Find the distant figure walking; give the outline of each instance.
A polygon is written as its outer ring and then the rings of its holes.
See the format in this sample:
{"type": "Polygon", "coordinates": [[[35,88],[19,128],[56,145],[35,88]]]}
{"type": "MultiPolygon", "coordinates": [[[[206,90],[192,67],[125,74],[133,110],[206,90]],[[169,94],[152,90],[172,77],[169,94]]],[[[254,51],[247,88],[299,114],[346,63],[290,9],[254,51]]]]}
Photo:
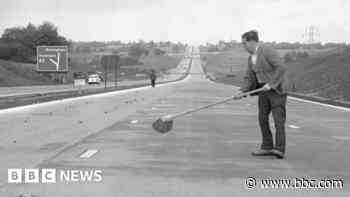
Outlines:
{"type": "Polygon", "coordinates": [[[154,89],[156,81],[157,75],[156,77],[156,72],[153,68],[150,73],[151,84],[154,89]]]}

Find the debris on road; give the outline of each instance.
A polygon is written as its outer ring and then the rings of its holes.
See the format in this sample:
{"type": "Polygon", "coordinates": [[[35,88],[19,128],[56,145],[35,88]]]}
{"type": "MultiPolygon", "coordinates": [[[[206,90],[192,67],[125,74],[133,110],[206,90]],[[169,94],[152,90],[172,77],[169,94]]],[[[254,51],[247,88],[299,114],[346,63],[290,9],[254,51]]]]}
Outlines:
{"type": "Polygon", "coordinates": [[[135,124],[138,123],[138,120],[134,120],[130,121],[131,124],[135,124]]]}

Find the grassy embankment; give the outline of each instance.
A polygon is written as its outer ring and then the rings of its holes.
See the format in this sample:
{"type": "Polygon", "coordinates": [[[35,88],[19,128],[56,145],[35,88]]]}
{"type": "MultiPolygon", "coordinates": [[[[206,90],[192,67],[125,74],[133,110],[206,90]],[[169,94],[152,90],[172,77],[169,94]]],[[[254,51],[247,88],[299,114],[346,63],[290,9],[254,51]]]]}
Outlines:
{"type": "MultiPolygon", "coordinates": [[[[318,96],[335,100],[350,101],[350,49],[325,49],[321,50],[306,51],[310,54],[310,56],[286,63],[288,68],[288,79],[291,91],[313,96],[318,96]]],[[[247,64],[248,54],[242,49],[236,49],[231,51],[214,54],[204,53],[201,55],[204,62],[205,69],[216,77],[216,81],[228,84],[237,85],[241,85],[247,64]]],[[[288,50],[279,50],[282,57],[288,50]]]]}

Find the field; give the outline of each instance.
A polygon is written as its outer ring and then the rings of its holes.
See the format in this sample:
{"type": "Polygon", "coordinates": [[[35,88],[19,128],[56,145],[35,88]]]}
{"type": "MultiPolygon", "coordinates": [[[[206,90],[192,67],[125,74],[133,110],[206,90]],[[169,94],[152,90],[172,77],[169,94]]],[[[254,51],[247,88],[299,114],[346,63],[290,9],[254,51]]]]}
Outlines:
{"type": "Polygon", "coordinates": [[[179,55],[165,56],[146,56],[141,58],[140,61],[145,65],[143,65],[145,69],[154,69],[160,72],[165,72],[165,71],[176,67],[179,63],[183,56],[182,54],[177,54],[179,55]]]}
{"type": "MultiPolygon", "coordinates": [[[[309,95],[324,97],[335,100],[350,101],[350,49],[333,49],[311,50],[306,51],[311,55],[308,57],[302,58],[286,63],[288,71],[289,90],[309,95]]],[[[218,53],[216,54],[205,53],[201,54],[206,70],[216,77],[216,81],[234,85],[241,85],[247,64],[248,54],[242,49],[236,49],[231,51],[218,53]]],[[[279,50],[280,55],[282,56],[289,51],[285,50],[279,50]]]]}
{"type": "Polygon", "coordinates": [[[25,86],[34,85],[49,85],[54,84],[56,83],[49,78],[50,77],[43,76],[37,73],[35,70],[36,65],[32,64],[28,64],[8,61],[2,60],[0,60],[0,86],[12,86],[27,85],[25,86]]]}
{"type": "MultiPolygon", "coordinates": [[[[28,64],[10,61],[0,60],[0,86],[19,86],[42,85],[51,85],[57,83],[50,76],[38,74],[35,70],[36,66],[35,64],[28,64]]],[[[141,64],[129,67],[121,65],[122,66],[118,73],[123,75],[119,76],[117,80],[134,80],[143,79],[146,77],[138,74],[145,73],[148,69],[152,68],[158,71],[159,74],[163,73],[167,70],[176,67],[180,61],[183,55],[179,53],[178,55],[166,56],[145,56],[140,59],[141,64]]],[[[100,57],[109,53],[74,53],[70,55],[69,72],[67,82],[71,83],[73,79],[73,72],[82,72],[87,73],[89,72],[104,71],[100,64],[100,57]]],[[[108,71],[108,79],[114,80],[114,69],[108,71]]]]}
{"type": "Polygon", "coordinates": [[[205,70],[215,76],[216,81],[234,85],[240,85],[243,80],[243,76],[245,72],[247,63],[248,55],[243,49],[237,49],[237,50],[218,53],[209,53],[201,54],[201,58],[204,65],[205,70]]]}

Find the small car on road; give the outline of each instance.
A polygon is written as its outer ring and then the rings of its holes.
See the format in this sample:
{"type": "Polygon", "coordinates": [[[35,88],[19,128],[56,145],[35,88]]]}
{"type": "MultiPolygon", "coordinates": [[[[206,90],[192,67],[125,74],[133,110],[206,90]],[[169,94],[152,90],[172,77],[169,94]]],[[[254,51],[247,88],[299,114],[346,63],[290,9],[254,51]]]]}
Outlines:
{"type": "Polygon", "coordinates": [[[89,85],[90,84],[99,84],[101,81],[101,77],[97,74],[89,74],[88,77],[87,81],[89,85]]]}

